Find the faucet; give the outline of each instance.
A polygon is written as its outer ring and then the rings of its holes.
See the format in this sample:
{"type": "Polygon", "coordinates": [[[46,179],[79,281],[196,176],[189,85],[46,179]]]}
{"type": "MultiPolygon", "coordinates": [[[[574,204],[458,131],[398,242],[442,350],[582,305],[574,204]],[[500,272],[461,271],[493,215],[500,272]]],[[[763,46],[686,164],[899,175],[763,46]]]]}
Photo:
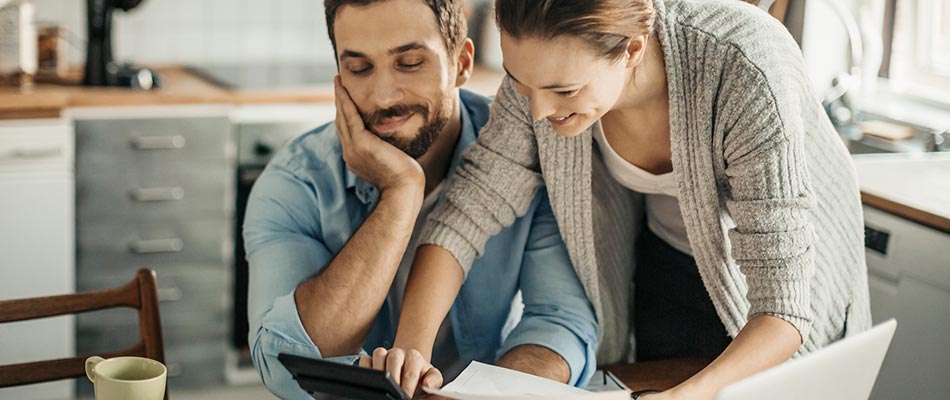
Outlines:
{"type": "Polygon", "coordinates": [[[934,130],[931,137],[930,146],[930,151],[937,152],[946,151],[950,151],[950,126],[948,128],[942,131],[938,130],[934,130]]]}

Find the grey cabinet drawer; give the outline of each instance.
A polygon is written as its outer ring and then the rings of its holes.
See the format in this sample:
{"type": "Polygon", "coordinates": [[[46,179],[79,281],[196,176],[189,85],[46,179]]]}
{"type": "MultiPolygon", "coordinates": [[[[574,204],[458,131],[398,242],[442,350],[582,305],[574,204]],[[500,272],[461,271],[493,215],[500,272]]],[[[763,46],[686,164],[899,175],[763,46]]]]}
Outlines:
{"type": "Polygon", "coordinates": [[[89,274],[112,274],[118,272],[132,272],[141,267],[154,268],[160,274],[169,267],[185,264],[207,264],[223,266],[229,265],[233,252],[233,240],[231,236],[231,221],[222,219],[205,219],[192,221],[173,221],[135,224],[80,224],[78,231],[78,276],[89,274]]]}
{"type": "Polygon", "coordinates": [[[82,173],[77,176],[76,196],[78,217],[81,225],[87,220],[97,223],[110,219],[145,221],[180,219],[197,216],[230,218],[234,211],[234,171],[226,166],[198,167],[190,169],[174,168],[155,168],[147,169],[140,165],[100,174],[82,173]]]}
{"type": "Polygon", "coordinates": [[[218,387],[224,382],[226,357],[228,349],[225,339],[215,341],[192,341],[187,344],[166,349],[166,364],[168,368],[168,385],[172,388],[195,388],[213,385],[218,387]]]}
{"type": "Polygon", "coordinates": [[[150,168],[168,168],[172,166],[186,166],[200,164],[218,164],[225,163],[234,158],[230,124],[226,117],[208,117],[206,118],[165,118],[109,120],[81,120],[76,123],[76,141],[77,167],[82,173],[108,171],[117,166],[140,165],[150,168]]]}
{"type": "MultiPolygon", "coordinates": [[[[160,312],[165,344],[169,346],[201,339],[223,339],[228,333],[227,319],[230,310],[226,300],[231,297],[231,279],[226,271],[215,266],[189,265],[170,272],[156,271],[160,312]]],[[[114,340],[131,340],[128,345],[136,343],[138,336],[137,310],[127,308],[115,308],[77,315],[76,325],[79,337],[96,345],[101,338],[102,344],[114,348],[118,345],[108,342],[110,336],[117,336],[114,340]]],[[[77,286],[79,291],[104,289],[121,285],[129,281],[134,274],[134,268],[127,273],[107,275],[101,274],[82,274],[78,277],[77,286]]]]}

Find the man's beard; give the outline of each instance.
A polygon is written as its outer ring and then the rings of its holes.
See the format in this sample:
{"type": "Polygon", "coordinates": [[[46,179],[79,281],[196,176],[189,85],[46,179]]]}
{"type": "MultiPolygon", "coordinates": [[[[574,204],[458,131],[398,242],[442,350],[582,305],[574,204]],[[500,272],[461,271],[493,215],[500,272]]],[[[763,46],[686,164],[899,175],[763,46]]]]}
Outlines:
{"type": "Polygon", "coordinates": [[[447,124],[448,118],[444,111],[445,106],[443,101],[438,101],[432,113],[426,106],[419,104],[406,105],[402,104],[385,109],[378,110],[369,115],[363,115],[364,125],[381,139],[394,146],[413,158],[418,158],[426,154],[447,124]],[[394,136],[385,137],[374,131],[372,127],[380,123],[386,118],[404,117],[414,113],[422,117],[425,122],[412,139],[405,139],[394,136]],[[431,120],[430,115],[435,115],[431,120]]]}

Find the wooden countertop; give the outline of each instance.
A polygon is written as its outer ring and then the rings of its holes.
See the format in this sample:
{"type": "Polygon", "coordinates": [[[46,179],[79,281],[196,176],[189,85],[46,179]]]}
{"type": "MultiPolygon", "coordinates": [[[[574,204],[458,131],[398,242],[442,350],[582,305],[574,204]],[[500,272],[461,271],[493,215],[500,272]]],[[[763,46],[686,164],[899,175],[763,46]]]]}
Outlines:
{"type": "Polygon", "coordinates": [[[950,233],[950,152],[915,154],[904,153],[892,154],[874,154],[854,155],[854,161],[858,174],[863,204],[918,223],[946,233],[950,233]]]}
{"type": "MultiPolygon", "coordinates": [[[[162,87],[152,91],[136,91],[125,88],[90,88],[79,85],[81,78],[76,72],[61,84],[37,84],[27,92],[17,87],[0,87],[0,119],[58,118],[64,109],[79,107],[173,105],[194,104],[233,104],[333,102],[333,91],[330,85],[325,88],[290,90],[258,91],[228,90],[215,85],[181,67],[171,66],[156,69],[162,81],[162,87]]],[[[491,69],[476,68],[471,80],[463,87],[485,95],[494,95],[504,75],[491,69]]]]}
{"type": "MultiPolygon", "coordinates": [[[[119,88],[87,88],[79,85],[80,75],[75,74],[62,84],[37,84],[26,93],[15,87],[0,87],[0,119],[59,118],[65,108],[116,106],[138,106],[204,104],[251,104],[328,102],[333,100],[332,87],[300,90],[248,91],[223,89],[179,66],[157,68],[163,85],[160,89],[145,92],[119,88]]],[[[950,153],[931,153],[927,154],[875,154],[854,156],[864,204],[950,234],[950,153]]],[[[477,67],[471,79],[464,88],[486,95],[493,95],[504,76],[502,72],[477,67]]]]}

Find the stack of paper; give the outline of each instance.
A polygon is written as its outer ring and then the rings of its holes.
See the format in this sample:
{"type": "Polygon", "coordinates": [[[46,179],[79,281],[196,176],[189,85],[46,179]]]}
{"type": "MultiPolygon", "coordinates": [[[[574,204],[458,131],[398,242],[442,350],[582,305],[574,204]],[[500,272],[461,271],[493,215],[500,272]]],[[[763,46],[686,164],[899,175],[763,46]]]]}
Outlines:
{"type": "Polygon", "coordinates": [[[455,380],[441,389],[423,389],[428,393],[449,398],[461,400],[533,399],[542,398],[550,399],[593,400],[614,400],[629,399],[629,393],[625,391],[620,391],[593,393],[557,382],[517,371],[476,362],[472,362],[455,380]]]}

